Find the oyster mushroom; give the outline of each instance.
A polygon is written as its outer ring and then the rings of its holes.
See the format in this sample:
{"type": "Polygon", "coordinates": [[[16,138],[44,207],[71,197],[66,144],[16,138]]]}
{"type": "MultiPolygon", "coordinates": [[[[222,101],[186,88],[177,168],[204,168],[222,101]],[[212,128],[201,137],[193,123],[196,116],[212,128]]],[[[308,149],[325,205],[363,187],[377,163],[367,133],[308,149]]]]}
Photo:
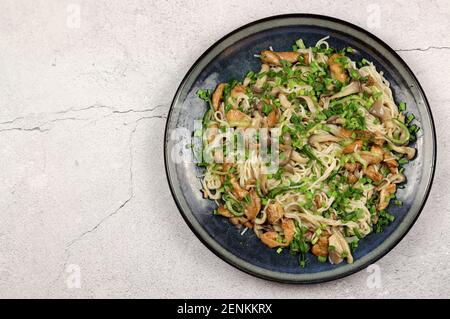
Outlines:
{"type": "Polygon", "coordinates": [[[309,137],[309,144],[310,144],[316,148],[318,148],[320,143],[329,142],[338,142],[342,140],[342,138],[337,137],[328,133],[323,133],[319,134],[315,134],[309,137]]]}
{"type": "Polygon", "coordinates": [[[291,146],[289,145],[281,144],[280,147],[281,150],[282,148],[282,153],[280,154],[284,154],[284,158],[279,164],[280,166],[284,166],[289,162],[291,158],[292,152],[293,151],[291,146]]]}
{"type": "MultiPolygon", "coordinates": [[[[260,93],[262,92],[262,88],[264,84],[267,80],[267,75],[263,75],[257,79],[255,84],[252,89],[254,93],[260,93]]],[[[269,65],[265,64],[263,64],[261,65],[260,74],[268,72],[270,69],[269,65]]]]}
{"type": "Polygon", "coordinates": [[[287,108],[285,109],[291,108],[292,104],[289,101],[285,94],[281,93],[278,95],[279,101],[280,99],[280,104],[285,108],[287,108]]]}
{"type": "Polygon", "coordinates": [[[405,146],[398,146],[392,143],[389,143],[389,147],[394,151],[401,154],[405,154],[409,160],[413,159],[416,153],[416,149],[414,148],[409,147],[405,146]]]}
{"type": "Polygon", "coordinates": [[[332,95],[330,98],[330,100],[332,99],[336,99],[361,92],[361,87],[360,82],[356,81],[354,81],[348,85],[341,90],[341,91],[337,93],[332,95]]]}
{"type": "Polygon", "coordinates": [[[391,114],[389,109],[384,106],[381,99],[377,99],[373,104],[369,111],[369,113],[375,116],[380,119],[381,122],[384,123],[392,119],[391,114]]]}

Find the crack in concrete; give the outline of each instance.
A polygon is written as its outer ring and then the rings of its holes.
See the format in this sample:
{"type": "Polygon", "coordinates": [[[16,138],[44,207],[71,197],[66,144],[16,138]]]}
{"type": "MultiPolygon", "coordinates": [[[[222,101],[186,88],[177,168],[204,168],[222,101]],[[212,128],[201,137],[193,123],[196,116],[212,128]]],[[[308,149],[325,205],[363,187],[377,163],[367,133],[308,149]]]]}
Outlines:
{"type": "Polygon", "coordinates": [[[11,131],[33,131],[46,132],[50,130],[51,129],[43,129],[39,126],[35,126],[37,127],[27,128],[23,128],[17,127],[4,129],[0,129],[0,132],[11,131]]]}
{"type": "MultiPolygon", "coordinates": [[[[116,114],[123,114],[134,113],[138,114],[143,113],[152,112],[160,108],[168,106],[168,104],[160,104],[153,107],[141,109],[134,109],[130,108],[125,110],[121,110],[114,107],[103,105],[92,105],[87,107],[79,108],[71,108],[64,110],[54,112],[50,113],[43,113],[36,115],[25,116],[18,117],[14,119],[2,122],[0,122],[0,126],[9,126],[13,125],[16,121],[31,119],[39,116],[46,117],[62,115],[72,112],[76,113],[90,110],[95,109],[108,109],[111,113],[104,116],[101,118],[106,118],[116,114]]],[[[95,120],[92,118],[85,118],[67,117],[65,118],[58,118],[44,122],[44,123],[30,127],[31,128],[20,126],[14,127],[9,127],[1,129],[0,128],[0,132],[9,131],[31,131],[48,132],[53,128],[43,128],[43,126],[53,123],[61,121],[72,120],[84,120],[82,121],[95,120]]],[[[161,115],[155,117],[165,118],[165,116],[161,115]]]]}
{"type": "Polygon", "coordinates": [[[42,133],[52,130],[52,127],[48,128],[42,128],[45,126],[49,124],[58,122],[63,121],[73,120],[76,121],[85,121],[88,119],[80,118],[76,118],[72,117],[70,118],[59,118],[48,121],[36,126],[28,128],[26,127],[14,127],[2,129],[0,129],[0,132],[11,131],[38,131],[42,133]]]}
{"type": "Polygon", "coordinates": [[[423,52],[431,50],[449,50],[450,48],[450,46],[429,46],[425,48],[414,48],[398,49],[394,50],[397,52],[401,52],[418,51],[423,52]]]}
{"type": "Polygon", "coordinates": [[[137,128],[138,124],[137,121],[134,128],[131,132],[129,138],[128,145],[129,143],[129,154],[130,158],[129,173],[129,184],[130,182],[129,190],[129,194],[128,198],[113,211],[101,219],[98,223],[88,230],[84,232],[76,238],[72,240],[67,244],[65,248],[66,250],[70,249],[72,245],[81,240],[87,235],[91,233],[96,231],[104,222],[116,214],[129,203],[134,196],[133,167],[133,161],[134,163],[133,154],[133,149],[132,145],[133,141],[133,137],[137,128]]]}
{"type": "Polygon", "coordinates": [[[135,125],[133,129],[131,130],[128,143],[129,147],[130,164],[129,165],[129,194],[128,198],[113,211],[104,217],[91,228],[85,231],[77,237],[69,242],[67,244],[64,249],[66,256],[61,271],[49,287],[53,287],[59,281],[66,269],[68,262],[71,257],[70,249],[77,243],[82,240],[88,235],[95,232],[99,228],[109,219],[120,212],[134,197],[134,170],[133,139],[138,127],[140,121],[147,119],[162,118],[167,118],[164,116],[156,115],[154,116],[144,116],[139,118],[133,122],[135,125]]]}

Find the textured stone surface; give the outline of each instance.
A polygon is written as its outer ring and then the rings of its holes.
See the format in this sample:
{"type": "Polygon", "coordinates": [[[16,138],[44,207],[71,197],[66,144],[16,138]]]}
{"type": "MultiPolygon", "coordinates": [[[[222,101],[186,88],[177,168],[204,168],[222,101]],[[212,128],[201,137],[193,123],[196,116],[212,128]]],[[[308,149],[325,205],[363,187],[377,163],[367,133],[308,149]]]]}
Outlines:
{"type": "Polygon", "coordinates": [[[5,0],[0,5],[0,297],[247,297],[251,298],[298,297],[450,297],[450,236],[449,173],[450,151],[448,127],[450,95],[448,87],[450,63],[450,4],[446,1],[360,1],[356,6],[349,1],[289,1],[158,1],[32,1],[5,0]],[[228,32],[248,22],[271,15],[294,12],[308,12],[334,16],[366,28],[395,48],[415,72],[427,94],[435,116],[439,145],[437,172],[430,198],[418,222],[400,244],[378,263],[382,281],[375,285],[366,270],[340,280],[319,285],[295,286],[272,283],[249,276],[226,264],[206,249],[183,222],[172,200],[164,174],[162,146],[164,124],[170,101],[178,84],[195,59],[211,44],[228,32]],[[80,288],[73,288],[72,274],[81,273],[80,288]]]}

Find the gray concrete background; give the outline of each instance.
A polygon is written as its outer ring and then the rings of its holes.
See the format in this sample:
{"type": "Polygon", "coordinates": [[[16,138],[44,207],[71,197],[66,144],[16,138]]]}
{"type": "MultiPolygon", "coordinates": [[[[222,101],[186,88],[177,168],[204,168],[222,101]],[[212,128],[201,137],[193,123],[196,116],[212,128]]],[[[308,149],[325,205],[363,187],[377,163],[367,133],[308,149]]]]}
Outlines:
{"type": "Polygon", "coordinates": [[[450,297],[450,231],[449,165],[450,79],[450,5],[448,1],[331,1],[137,1],[33,1],[1,0],[0,8],[0,297],[189,297],[256,298],[357,297],[374,298],[397,297],[450,297]],[[224,263],[201,244],[181,218],[171,197],[164,174],[163,157],[163,130],[170,101],[181,79],[198,56],[216,40],[239,26],[266,16],[294,12],[307,12],[334,16],[368,29],[398,51],[414,71],[426,91],[435,117],[439,146],[437,172],[430,198],[416,225],[396,248],[377,263],[375,278],[366,270],[340,280],[319,285],[295,286],[272,283],[249,276],[224,263]]]}

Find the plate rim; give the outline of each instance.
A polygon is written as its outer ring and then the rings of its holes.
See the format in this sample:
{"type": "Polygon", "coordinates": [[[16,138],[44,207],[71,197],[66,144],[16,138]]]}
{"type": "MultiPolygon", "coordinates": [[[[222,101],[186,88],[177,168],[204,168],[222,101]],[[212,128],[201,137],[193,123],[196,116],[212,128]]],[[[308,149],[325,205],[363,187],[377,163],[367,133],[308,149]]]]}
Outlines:
{"type": "Polygon", "coordinates": [[[195,61],[183,77],[177,89],[171,102],[164,130],[164,141],[163,146],[165,171],[170,191],[179,212],[186,223],[198,239],[212,252],[218,257],[230,265],[246,273],[256,277],[280,283],[297,284],[311,284],[331,281],[346,277],[360,271],[369,265],[374,263],[383,257],[397,246],[400,241],[406,236],[416,222],[422,211],[429,197],[433,183],[436,169],[437,155],[437,144],[435,124],[430,105],[428,99],[422,86],[418,80],[415,74],[401,56],[385,42],[370,32],[352,23],[333,17],[324,15],[305,13],[290,13],[270,16],[250,22],[239,27],[224,35],[207,48],[195,61]],[[227,256],[216,249],[203,237],[191,222],[181,206],[174,190],[170,176],[167,145],[169,128],[169,124],[174,106],[187,79],[204,57],[226,39],[241,31],[258,24],[270,21],[288,18],[309,18],[333,22],[356,30],[379,43],[383,48],[393,55],[410,74],[423,98],[425,108],[429,116],[431,131],[432,148],[433,150],[430,177],[421,203],[416,215],[412,218],[407,226],[399,237],[392,239],[390,244],[376,255],[360,265],[348,269],[338,274],[333,274],[312,279],[303,278],[309,274],[299,274],[285,273],[268,270],[264,272],[272,274],[277,273],[281,275],[277,276],[271,275],[261,273],[255,270],[249,269],[242,264],[248,264],[259,269],[265,269],[245,261],[224,249],[229,256],[227,256]],[[231,260],[233,256],[239,260],[241,264],[231,260]],[[283,278],[283,275],[290,275],[289,278],[283,278]]]}

